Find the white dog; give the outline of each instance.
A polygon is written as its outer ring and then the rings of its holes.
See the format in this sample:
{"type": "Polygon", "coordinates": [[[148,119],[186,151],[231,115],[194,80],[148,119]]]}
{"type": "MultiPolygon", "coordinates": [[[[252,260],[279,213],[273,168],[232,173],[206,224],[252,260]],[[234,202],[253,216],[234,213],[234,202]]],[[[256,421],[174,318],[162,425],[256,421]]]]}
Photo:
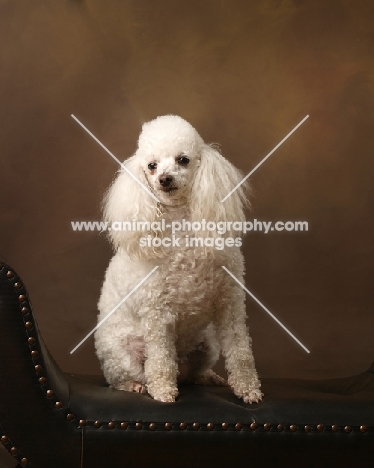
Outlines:
{"type": "Polygon", "coordinates": [[[109,234],[116,252],[108,267],[99,302],[99,323],[128,295],[126,299],[95,332],[96,350],[107,382],[116,389],[145,393],[162,402],[174,402],[178,394],[178,382],[212,385],[228,385],[225,381],[211,370],[221,351],[224,357],[230,385],[236,395],[247,403],[258,402],[262,397],[246,324],[245,292],[221,266],[226,267],[239,281],[243,281],[244,261],[238,245],[238,233],[230,228],[234,221],[245,222],[244,209],[247,200],[242,185],[224,203],[220,202],[242,179],[241,174],[213,146],[205,144],[195,129],[179,116],[166,115],[144,124],[139,139],[137,152],[123,164],[135,177],[122,168],[108,191],[104,201],[104,219],[112,225],[128,221],[127,230],[112,229],[109,234]],[[228,229],[222,236],[213,230],[192,231],[187,223],[224,222],[228,229]],[[143,221],[143,231],[128,229],[130,223],[143,221]],[[157,265],[158,267],[142,285],[132,291],[157,265]],[[171,223],[179,226],[173,238],[171,223]],[[158,202],[145,190],[144,186],[154,194],[158,202]],[[192,239],[200,244],[190,246],[192,239]],[[162,219],[166,228],[160,229],[162,219]]]}

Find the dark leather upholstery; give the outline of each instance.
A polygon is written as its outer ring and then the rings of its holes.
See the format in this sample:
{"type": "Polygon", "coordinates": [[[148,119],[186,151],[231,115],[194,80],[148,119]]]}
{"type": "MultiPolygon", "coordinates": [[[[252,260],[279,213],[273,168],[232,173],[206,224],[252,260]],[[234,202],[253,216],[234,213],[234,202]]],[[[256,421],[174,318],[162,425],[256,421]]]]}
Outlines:
{"type": "Polygon", "coordinates": [[[374,367],[359,375],[348,378],[318,381],[288,379],[263,379],[264,399],[262,403],[249,406],[241,402],[226,388],[191,386],[181,387],[178,401],[173,404],[165,404],[154,401],[149,396],[117,391],[107,387],[102,377],[94,376],[79,376],[63,374],[44,345],[35,322],[26,290],[19,277],[6,265],[2,264],[0,271],[0,430],[3,443],[21,465],[38,468],[122,467],[204,467],[208,466],[230,467],[237,463],[248,466],[256,463],[263,467],[280,466],[371,466],[374,459],[374,367]]]}

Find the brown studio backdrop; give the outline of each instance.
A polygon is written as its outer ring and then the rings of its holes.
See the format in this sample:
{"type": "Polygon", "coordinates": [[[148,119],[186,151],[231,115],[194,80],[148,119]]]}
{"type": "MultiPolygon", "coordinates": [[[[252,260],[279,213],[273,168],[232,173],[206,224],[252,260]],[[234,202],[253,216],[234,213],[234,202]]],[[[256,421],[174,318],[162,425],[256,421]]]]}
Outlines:
{"type": "Polygon", "coordinates": [[[142,123],[160,114],[177,113],[191,122],[207,142],[219,142],[224,155],[246,174],[306,115],[311,116],[251,178],[254,194],[252,211],[247,217],[270,221],[308,220],[308,233],[248,234],[245,241],[248,287],[312,352],[308,355],[248,297],[247,308],[257,367],[261,376],[310,377],[342,376],[363,371],[373,359],[373,103],[374,8],[371,1],[335,0],[195,1],[103,0],[36,1],[6,0],[0,3],[1,184],[0,188],[1,258],[11,264],[22,276],[30,292],[37,319],[47,345],[64,371],[83,373],[99,373],[91,337],[72,357],[69,352],[96,324],[96,306],[103,277],[112,252],[106,239],[97,233],[74,233],[69,225],[72,220],[99,220],[101,198],[119,166],[69,117],[73,112],[121,161],[133,153],[142,123]]]}

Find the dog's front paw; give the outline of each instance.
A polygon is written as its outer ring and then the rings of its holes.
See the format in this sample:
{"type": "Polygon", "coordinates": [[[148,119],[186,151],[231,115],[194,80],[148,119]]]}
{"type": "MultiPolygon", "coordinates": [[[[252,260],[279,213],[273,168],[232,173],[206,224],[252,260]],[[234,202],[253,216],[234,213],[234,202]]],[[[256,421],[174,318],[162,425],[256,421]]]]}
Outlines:
{"type": "Polygon", "coordinates": [[[251,404],[252,403],[258,403],[262,400],[263,394],[260,390],[254,390],[246,392],[245,393],[245,394],[241,396],[241,397],[245,403],[251,404]]]}
{"type": "Polygon", "coordinates": [[[148,386],[147,391],[148,389],[148,393],[152,396],[152,398],[158,401],[168,403],[175,402],[176,399],[178,395],[178,389],[176,388],[162,389],[155,389],[154,387],[148,386]]]}
{"type": "Polygon", "coordinates": [[[244,402],[249,404],[253,403],[257,403],[261,401],[263,396],[264,396],[260,389],[260,382],[257,378],[240,381],[239,379],[235,380],[230,375],[229,379],[229,383],[237,397],[243,399],[244,402]]]}

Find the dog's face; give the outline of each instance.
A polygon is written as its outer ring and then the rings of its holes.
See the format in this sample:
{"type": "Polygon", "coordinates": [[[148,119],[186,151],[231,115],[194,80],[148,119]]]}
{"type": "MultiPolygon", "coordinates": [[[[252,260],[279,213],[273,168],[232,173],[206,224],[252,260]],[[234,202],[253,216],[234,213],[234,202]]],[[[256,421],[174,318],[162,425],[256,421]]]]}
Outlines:
{"type": "Polygon", "coordinates": [[[196,131],[190,124],[179,117],[173,116],[163,116],[144,125],[139,140],[139,147],[138,152],[142,160],[142,167],[148,183],[161,203],[168,205],[187,203],[190,190],[197,170],[200,164],[200,154],[203,141],[196,131]]]}

